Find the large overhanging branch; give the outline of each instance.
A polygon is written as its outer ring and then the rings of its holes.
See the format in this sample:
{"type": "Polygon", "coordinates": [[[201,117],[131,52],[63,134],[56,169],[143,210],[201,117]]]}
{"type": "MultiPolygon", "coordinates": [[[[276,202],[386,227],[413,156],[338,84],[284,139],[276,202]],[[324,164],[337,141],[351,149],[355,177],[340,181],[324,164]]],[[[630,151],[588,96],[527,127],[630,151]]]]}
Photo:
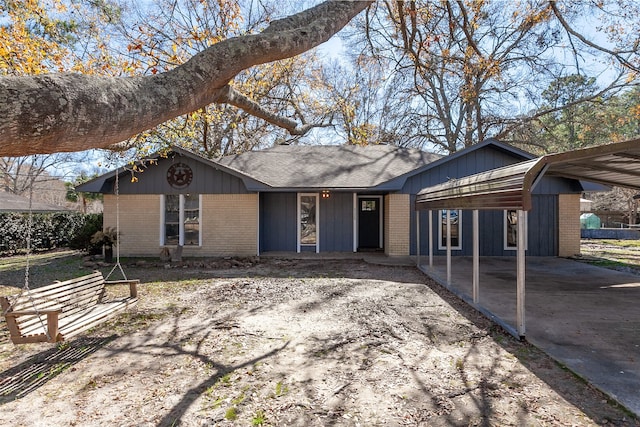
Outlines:
{"type": "Polygon", "coordinates": [[[196,55],[184,64],[168,72],[152,76],[124,78],[113,78],[73,74],[59,74],[0,77],[0,156],[17,156],[38,153],[66,152],[107,147],[173,118],[196,110],[212,103],[225,102],[229,96],[227,85],[240,71],[261,64],[295,56],[323,43],[345,26],[349,21],[374,1],[327,1],[319,5],[295,15],[274,22],[261,33],[229,39],[216,44],[196,55]]]}

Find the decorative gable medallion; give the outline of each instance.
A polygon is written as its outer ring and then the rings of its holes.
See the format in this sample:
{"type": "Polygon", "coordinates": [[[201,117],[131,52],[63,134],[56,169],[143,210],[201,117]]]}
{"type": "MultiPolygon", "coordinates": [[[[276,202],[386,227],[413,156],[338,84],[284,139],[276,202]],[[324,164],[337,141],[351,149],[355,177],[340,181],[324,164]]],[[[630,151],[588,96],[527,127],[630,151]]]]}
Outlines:
{"type": "Polygon", "coordinates": [[[190,185],[192,181],[193,175],[192,169],[186,164],[182,163],[176,163],[171,165],[167,171],[167,181],[171,187],[177,189],[181,189],[185,188],[190,185]]]}

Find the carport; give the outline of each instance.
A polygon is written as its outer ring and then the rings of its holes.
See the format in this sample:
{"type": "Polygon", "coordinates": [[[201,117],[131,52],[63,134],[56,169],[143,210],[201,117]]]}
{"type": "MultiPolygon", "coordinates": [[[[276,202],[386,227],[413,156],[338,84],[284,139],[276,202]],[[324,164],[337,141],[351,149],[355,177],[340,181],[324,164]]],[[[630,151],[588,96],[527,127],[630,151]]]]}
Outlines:
{"type": "MultiPolygon", "coordinates": [[[[462,298],[505,328],[508,332],[520,339],[524,339],[526,334],[525,295],[525,212],[532,209],[532,192],[543,176],[555,176],[608,185],[640,189],[640,138],[628,141],[544,156],[531,160],[469,176],[450,180],[444,183],[421,190],[417,196],[415,209],[429,211],[429,222],[427,226],[429,239],[428,266],[423,266],[420,251],[421,226],[417,215],[416,239],[418,243],[417,264],[427,275],[434,271],[432,210],[446,210],[446,223],[450,225],[449,211],[455,209],[473,211],[473,233],[472,286],[471,295],[459,294],[462,298]],[[513,210],[517,212],[517,225],[515,326],[480,303],[479,210],[513,210]]],[[[446,279],[441,282],[451,290],[452,275],[450,226],[446,226],[446,279]]]]}

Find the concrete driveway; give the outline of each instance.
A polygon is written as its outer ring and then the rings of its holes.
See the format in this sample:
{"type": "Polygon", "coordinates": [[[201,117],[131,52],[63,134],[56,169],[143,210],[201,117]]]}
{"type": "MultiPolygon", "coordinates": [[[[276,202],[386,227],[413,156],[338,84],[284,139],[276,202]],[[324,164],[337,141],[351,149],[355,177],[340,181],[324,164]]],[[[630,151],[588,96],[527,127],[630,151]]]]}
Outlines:
{"type": "MultiPolygon", "coordinates": [[[[640,417],[640,276],[597,267],[567,259],[547,257],[526,257],[526,339],[640,417]]],[[[515,328],[516,310],[516,257],[481,257],[480,262],[480,305],[515,328]]],[[[472,291],[472,257],[452,257],[452,290],[470,298],[472,291]]],[[[433,269],[429,270],[428,259],[422,258],[421,269],[444,285],[446,276],[446,258],[435,256],[433,269]]]]}

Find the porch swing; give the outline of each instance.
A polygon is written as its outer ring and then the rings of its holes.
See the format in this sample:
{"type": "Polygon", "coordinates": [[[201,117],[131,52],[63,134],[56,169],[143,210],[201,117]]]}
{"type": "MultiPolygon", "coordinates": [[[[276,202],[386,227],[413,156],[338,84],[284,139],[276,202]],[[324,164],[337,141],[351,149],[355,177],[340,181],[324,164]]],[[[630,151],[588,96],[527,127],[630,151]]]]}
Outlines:
{"type": "MultiPolygon", "coordinates": [[[[99,270],[91,274],[64,281],[57,281],[50,285],[31,290],[29,286],[31,239],[33,224],[32,202],[33,188],[30,187],[26,245],[26,261],[24,285],[18,296],[0,296],[0,306],[8,328],[11,341],[15,344],[47,342],[54,343],[67,340],[101,324],[129,308],[134,306],[138,303],[137,291],[138,279],[128,280],[120,263],[119,239],[116,240],[116,263],[105,279],[99,270]],[[129,296],[119,299],[104,301],[106,285],[129,284],[129,296]],[[108,281],[108,280],[117,267],[124,279],[108,281]]],[[[116,232],[119,233],[119,185],[117,168],[115,179],[116,209],[116,232]]]]}

